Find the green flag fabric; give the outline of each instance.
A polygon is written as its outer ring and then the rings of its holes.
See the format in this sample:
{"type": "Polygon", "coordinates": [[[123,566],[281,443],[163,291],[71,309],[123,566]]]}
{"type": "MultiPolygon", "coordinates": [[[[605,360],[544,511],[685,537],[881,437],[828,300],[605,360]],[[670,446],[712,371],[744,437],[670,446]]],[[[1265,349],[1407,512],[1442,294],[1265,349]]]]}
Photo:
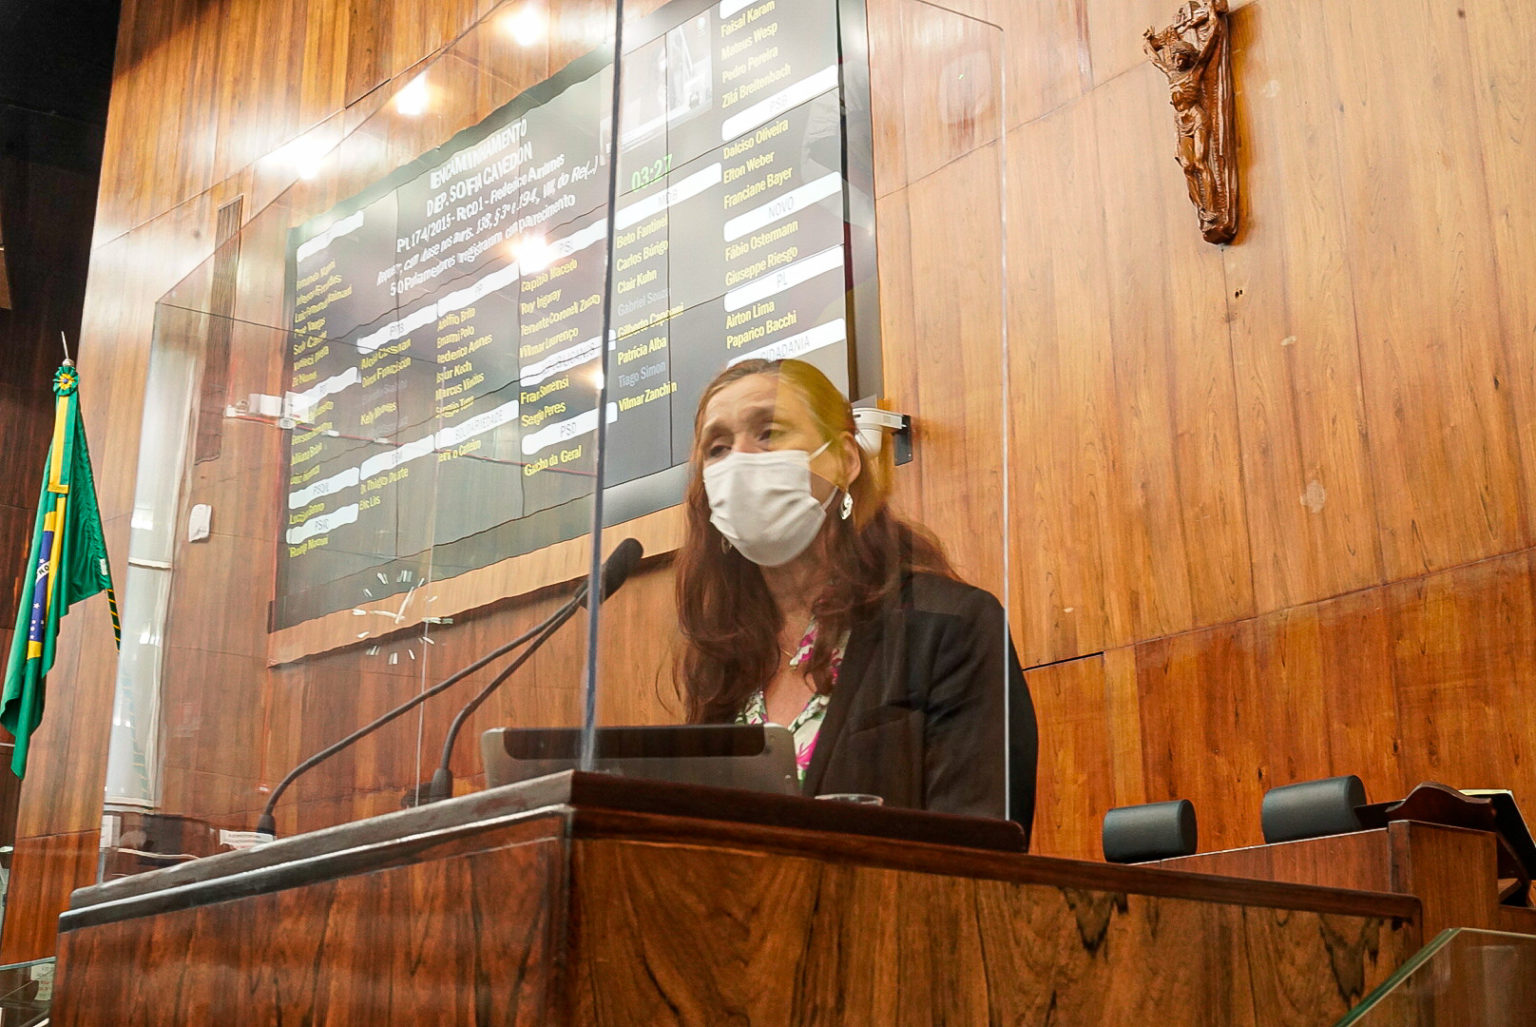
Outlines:
{"type": "Polygon", "coordinates": [[[120,649],[120,628],[89,456],[77,401],[78,375],[68,361],[56,373],[52,382],[56,400],[54,433],[43,475],[39,503],[0,703],[0,723],[16,738],[11,767],[19,778],[25,775],[32,734],[40,724],[44,708],[45,678],[55,661],[55,644],[59,622],[73,604],[106,589],[116,638],[120,649]]]}

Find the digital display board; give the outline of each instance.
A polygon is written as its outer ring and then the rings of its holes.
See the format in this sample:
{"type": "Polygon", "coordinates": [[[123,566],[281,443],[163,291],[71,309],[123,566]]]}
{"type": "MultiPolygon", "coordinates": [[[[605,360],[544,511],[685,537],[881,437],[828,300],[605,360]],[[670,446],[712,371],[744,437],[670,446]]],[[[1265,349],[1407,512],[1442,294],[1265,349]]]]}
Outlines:
{"type": "Polygon", "coordinates": [[[290,236],[287,401],[297,423],[288,440],[273,626],[280,627],[405,590],[428,575],[439,580],[586,532],[590,524],[598,417],[609,421],[604,476],[612,522],[679,502],[694,412],[702,387],[729,362],[750,357],[799,357],[816,363],[845,391],[850,384],[851,280],[846,112],[837,0],[724,0],[711,6],[678,0],[627,32],[621,87],[606,410],[597,410],[607,258],[611,60],[591,54],[290,236]]]}

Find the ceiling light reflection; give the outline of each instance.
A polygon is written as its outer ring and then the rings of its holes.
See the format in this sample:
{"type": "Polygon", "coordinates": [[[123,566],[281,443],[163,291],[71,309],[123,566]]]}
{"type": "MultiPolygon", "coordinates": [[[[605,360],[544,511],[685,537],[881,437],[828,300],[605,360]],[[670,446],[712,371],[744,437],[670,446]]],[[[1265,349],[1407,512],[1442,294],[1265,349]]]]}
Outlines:
{"type": "Polygon", "coordinates": [[[429,105],[430,95],[425,71],[415,77],[397,93],[394,101],[397,112],[408,117],[416,117],[425,113],[429,105]]]}
{"type": "Polygon", "coordinates": [[[532,47],[543,43],[548,37],[549,22],[547,12],[533,0],[529,0],[515,9],[504,14],[498,21],[498,28],[521,47],[532,47]]]}

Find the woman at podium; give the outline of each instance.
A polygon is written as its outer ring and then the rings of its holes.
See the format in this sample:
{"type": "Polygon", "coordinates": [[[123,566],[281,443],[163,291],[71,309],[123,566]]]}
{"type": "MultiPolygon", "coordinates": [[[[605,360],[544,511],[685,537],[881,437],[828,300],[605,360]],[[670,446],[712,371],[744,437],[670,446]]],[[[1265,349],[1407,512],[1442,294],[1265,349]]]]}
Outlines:
{"type": "Polygon", "coordinates": [[[679,553],[676,586],[682,640],[678,677],[690,723],[780,723],[792,730],[805,794],[878,794],[887,805],[1015,819],[1028,831],[1033,813],[1037,739],[1033,708],[999,603],[991,594],[959,581],[932,534],[891,511],[889,462],[860,449],[850,404],[820,370],[805,362],[748,360],[724,370],[704,391],[696,415],[684,543],[679,553]]]}

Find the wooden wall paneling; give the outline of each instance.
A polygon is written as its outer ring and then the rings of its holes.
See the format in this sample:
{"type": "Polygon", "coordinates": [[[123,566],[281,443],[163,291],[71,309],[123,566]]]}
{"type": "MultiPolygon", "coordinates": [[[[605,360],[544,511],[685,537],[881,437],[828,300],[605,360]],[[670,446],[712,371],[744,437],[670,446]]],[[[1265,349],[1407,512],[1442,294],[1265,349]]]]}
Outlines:
{"type": "Polygon", "coordinates": [[[1100,86],[1092,94],[1100,139],[1115,141],[1099,148],[1106,235],[1104,242],[1117,409],[1108,442],[1115,476],[1105,528],[1106,594],[1111,597],[1111,637],[1147,638],[1248,615],[1253,611],[1248,539],[1241,478],[1236,405],[1220,250],[1204,242],[1195,229],[1182,176],[1172,156],[1173,133],[1164,84],[1150,66],[1100,86]]]}
{"type": "MultiPolygon", "coordinates": [[[[883,392],[888,402],[895,403],[895,397],[913,395],[916,391],[916,364],[918,349],[914,311],[913,250],[910,193],[904,189],[881,194],[875,201],[877,265],[880,293],[880,321],[883,392]]],[[[912,510],[921,509],[921,492],[924,476],[917,471],[921,465],[915,461],[893,469],[894,498],[912,510]]],[[[914,436],[921,431],[921,425],[913,423],[914,436]]]]}
{"type": "Polygon", "coordinates": [[[189,88],[187,70],[195,66],[200,18],[210,13],[209,5],[190,0],[175,3],[125,5],[119,17],[119,45],[105,132],[96,233],[97,243],[119,236],[201,191],[186,186],[188,168],[205,168],[212,159],[216,136],[195,121],[201,104],[195,88],[189,88]]]}
{"type": "MultiPolygon", "coordinates": [[[[380,645],[378,653],[370,655],[366,648],[332,655],[326,661],[338,665],[336,675],[314,684],[306,698],[306,719],[322,719],[329,725],[322,738],[318,732],[306,732],[306,750],[313,753],[422,691],[432,683],[419,634],[412,632],[380,645]],[[341,691],[332,695],[329,688],[332,679],[346,682],[341,691]]],[[[341,797],[360,792],[383,791],[404,792],[420,779],[425,747],[429,746],[424,728],[424,713],[418,708],[367,736],[336,757],[334,767],[320,766],[314,771],[316,791],[322,796],[341,797]]]]}
{"type": "Polygon", "coordinates": [[[436,53],[459,37],[474,24],[481,10],[490,6],[488,0],[450,0],[437,4],[399,4],[377,9],[377,16],[389,20],[387,76],[396,77],[407,69],[414,69],[423,56],[436,53]]]}
{"type": "MultiPolygon", "coordinates": [[[[538,621],[534,614],[544,615],[547,606],[552,613],[553,601],[542,601],[494,611],[476,612],[455,617],[452,626],[427,625],[426,634],[435,643],[428,647],[426,679],[431,685],[518,635],[538,621]]],[[[457,780],[479,772],[478,734],[495,723],[530,723],[538,693],[533,677],[519,671],[467,721],[456,744],[450,766],[457,780]]],[[[459,709],[511,661],[510,657],[480,671],[424,706],[422,777],[428,777],[437,763],[448,727],[459,709]]]]}
{"type": "MultiPolygon", "coordinates": [[[[302,726],[304,715],[304,692],[307,687],[308,675],[304,664],[291,664],[267,669],[261,694],[261,735],[262,741],[259,786],[263,791],[263,803],[267,793],[288,771],[312,752],[303,748],[302,726]]],[[[285,794],[279,805],[279,810],[292,805],[285,794]]]]}
{"type": "Polygon", "coordinates": [[[391,29],[391,20],[387,12],[364,0],[350,0],[348,7],[347,30],[348,43],[345,53],[343,104],[350,105],[389,79],[394,72],[389,66],[389,41],[391,29]]]}
{"type": "MultiPolygon", "coordinates": [[[[611,50],[616,8],[614,0],[551,0],[549,27],[548,70],[553,74],[575,59],[605,46],[611,50]]],[[[642,17],[661,4],[656,0],[645,0],[644,3],[625,4],[626,18],[642,17]]]]}
{"type": "Polygon", "coordinates": [[[1103,656],[1099,654],[1028,670],[1027,678],[1039,725],[1039,763],[1037,773],[1037,797],[1037,809],[1030,850],[1038,854],[1084,859],[1102,859],[1101,830],[1103,814],[1115,805],[1113,762],[1114,737],[1109,729],[1108,691],[1103,656]]]}
{"type": "MultiPolygon", "coordinates": [[[[206,558],[198,563],[206,570],[208,560],[218,563],[221,576],[186,584],[199,604],[233,591],[248,593],[239,607],[245,616],[255,617],[262,636],[241,652],[265,654],[267,619],[265,604],[272,590],[274,547],[283,537],[286,508],[278,507],[284,493],[279,478],[283,468],[279,448],[290,435],[272,423],[249,415],[225,416],[222,407],[217,413],[223,434],[224,451],[220,459],[193,464],[179,510],[180,549],[206,558]],[[210,537],[198,543],[186,542],[186,524],[193,505],[210,505],[210,537]]],[[[231,383],[227,400],[244,399],[249,393],[268,391],[246,377],[243,359],[236,361],[237,380],[231,383]]],[[[233,616],[228,605],[204,611],[222,618],[233,616]]]]}
{"type": "Polygon", "coordinates": [[[1008,215],[1010,476],[1011,615],[1025,666],[1067,659],[1131,641],[1124,624],[1113,635],[1105,592],[1104,543],[1117,526],[1106,503],[1115,486],[1106,426],[1115,415],[1112,333],[1104,298],[1108,292],[1094,106],[1083,101],[1009,132],[1008,173],[1011,181],[1056,183],[1049,189],[1010,188],[1008,215]]]}
{"type": "Polygon", "coordinates": [[[95,881],[99,844],[99,830],[41,836],[19,836],[15,842],[5,908],[5,921],[0,933],[0,963],[11,963],[46,957],[54,952],[57,917],[67,906],[70,893],[77,888],[95,881]]]}
{"type": "Polygon", "coordinates": [[[1076,100],[1091,88],[1092,73],[1087,27],[1089,0],[1072,0],[1049,4],[1022,4],[1006,0],[987,0],[984,17],[1001,26],[1004,33],[1006,108],[1007,127],[1011,129],[1076,100]]]}
{"type": "Polygon", "coordinates": [[[1536,779],[1529,768],[1536,755],[1536,727],[1526,713],[1536,680],[1536,558],[1530,551],[1393,585],[1386,591],[1392,629],[1391,665],[1395,683],[1402,742],[1401,760],[1405,784],[1435,779],[1457,787],[1507,787],[1526,797],[1536,795],[1536,779]]]}
{"type": "Polygon", "coordinates": [[[526,674],[524,681],[543,693],[536,698],[536,707],[542,714],[563,717],[548,726],[581,726],[584,716],[584,684],[587,626],[585,618],[578,616],[530,660],[518,674],[526,674]]]}
{"type": "MultiPolygon", "coordinates": [[[[1087,2],[1084,25],[1094,85],[1100,86],[1147,61],[1142,50],[1143,32],[1150,27],[1162,27],[1170,22],[1178,6],[1163,0],[1119,0],[1115,3],[1087,2]]],[[[1257,0],[1228,0],[1235,20],[1243,8],[1255,4],[1257,0]]],[[[1170,134],[1172,127],[1170,108],[1168,126],[1170,134]]]]}
{"type": "MultiPolygon", "coordinates": [[[[156,323],[156,303],[188,276],[199,272],[211,250],[217,209],[234,194],[227,184],[173,208],[124,237],[96,244],[92,254],[91,281],[104,283],[101,289],[88,290],[81,335],[82,411],[92,439],[98,494],[104,518],[131,510],[135,491],[145,383],[156,323]]],[[[195,297],[206,304],[206,296],[196,288],[184,288],[175,294],[179,302],[195,297]]],[[[184,313],[172,313],[168,325],[179,330],[190,322],[184,313]]],[[[127,552],[113,558],[125,565],[127,552]]]]}
{"type": "MultiPolygon", "coordinates": [[[[904,104],[904,77],[908,39],[905,33],[905,13],[910,0],[866,0],[874,184],[876,199],[877,246],[882,254],[887,222],[881,199],[907,185],[904,104]]],[[[884,256],[877,258],[877,266],[882,276],[881,292],[882,320],[887,320],[883,310],[892,298],[883,281],[886,269],[884,256]]]]}
{"type": "MultiPolygon", "coordinates": [[[[358,653],[327,657],[319,665],[308,668],[299,685],[286,688],[280,698],[268,703],[269,745],[262,796],[294,766],[421,689],[420,661],[412,661],[401,643],[396,664],[388,663],[390,649],[383,646],[375,656],[358,653]],[[286,734],[281,728],[293,724],[286,734]]],[[[400,808],[401,796],[416,782],[422,730],[419,711],[400,718],[320,764],[296,780],[277,805],[279,830],[290,833],[297,828],[310,830],[400,808]]]]}
{"type": "Polygon", "coordinates": [[[1101,830],[1104,815],[1109,809],[1147,802],[1135,650],[1129,647],[1026,670],[1026,676],[1040,729],[1036,816],[1030,850],[1037,854],[1089,860],[1102,860],[1101,830]]]}
{"type": "Polygon", "coordinates": [[[1109,809],[1148,801],[1144,773],[1135,649],[1128,647],[1060,663],[1028,669],[1026,675],[1040,728],[1036,816],[1030,850],[1037,854],[1089,860],[1102,860],[1102,818],[1109,809]]]}
{"type": "Polygon", "coordinates": [[[1108,728],[1111,740],[1113,795],[1115,806],[1135,805],[1149,801],[1143,757],[1143,744],[1140,720],[1140,702],[1135,648],[1129,646],[1105,652],[1102,656],[1104,666],[1108,728]]]}
{"type": "Polygon", "coordinates": [[[163,667],[160,715],[162,719],[160,757],[163,789],[159,806],[163,811],[207,819],[250,807],[255,800],[262,758],[262,693],[265,682],[265,662],[258,656],[215,652],[206,649],[167,646],[163,667]]]}
{"type": "MultiPolygon", "coordinates": [[[[547,44],[531,47],[520,46],[499,24],[504,15],[498,15],[478,24],[449,50],[450,57],[466,66],[465,78],[468,89],[469,103],[465,109],[474,111],[470,124],[477,122],[525,90],[550,77],[549,53],[547,44]]],[[[539,11],[547,20],[549,5],[530,0],[529,10],[539,11]]],[[[508,9],[521,11],[522,7],[508,9]]]]}
{"type": "MultiPolygon", "coordinates": [[[[284,347],[290,343],[283,320],[283,295],[286,273],[286,236],[290,224],[285,205],[277,201],[264,210],[255,210],[230,245],[238,248],[237,285],[230,310],[232,350],[227,401],[232,403],[255,391],[279,394],[277,383],[281,379],[284,347]]],[[[262,177],[254,166],[239,176],[249,211],[254,202],[254,193],[262,177]]]]}
{"type": "MultiPolygon", "coordinates": [[[[450,765],[461,792],[482,774],[479,739],[482,732],[495,726],[575,726],[581,723],[585,625],[584,611],[563,627],[548,643],[511,677],[466,722],[456,742],[450,765]]],[[[425,685],[430,686],[537,624],[563,604],[575,584],[546,589],[532,597],[498,608],[457,618],[452,626],[429,626],[425,685]]],[[[448,728],[456,713],[515,658],[516,653],[477,672],[423,707],[421,777],[428,778],[438,763],[448,728]]],[[[618,656],[605,638],[604,653],[610,663],[618,656]]],[[[638,583],[633,578],[624,593],[632,603],[638,596],[628,591],[638,583]]]]}
{"type": "Polygon", "coordinates": [[[352,43],[352,6],[343,2],[305,4],[304,42],[299,74],[298,125],[307,127],[330,117],[354,99],[348,96],[345,72],[352,43]]]}
{"type": "Polygon", "coordinates": [[[1322,53],[1327,41],[1316,12],[1293,3],[1251,5],[1231,21],[1243,211],[1237,244],[1223,249],[1241,432],[1241,463],[1249,521],[1255,601],[1259,611],[1277,610],[1380,582],[1382,574],[1371,470],[1367,457],[1353,286],[1344,235],[1348,217],[1340,190],[1338,163],[1328,158],[1328,141],[1318,137],[1341,98],[1326,64],[1295,61],[1297,52],[1322,53]]]}
{"type": "Polygon", "coordinates": [[[393,5],[381,8],[353,1],[349,13],[349,45],[345,70],[345,103],[349,105],[453,41],[492,6],[487,0],[460,0],[438,5],[393,5]]]}
{"type": "MultiPolygon", "coordinates": [[[[902,15],[904,45],[901,50],[902,94],[900,144],[905,147],[904,161],[908,183],[915,183],[948,164],[998,140],[1002,131],[1001,85],[1003,36],[996,26],[938,6],[907,2],[902,15]]],[[[992,208],[998,206],[990,197],[1001,197],[995,186],[981,194],[992,208]]]]}
{"type": "MultiPolygon", "coordinates": [[[[1091,86],[1087,22],[1088,0],[1068,0],[1052,4],[1017,3],[1012,0],[941,0],[933,6],[951,10],[998,27],[1003,35],[1002,70],[1005,80],[1006,127],[1010,130],[1056,109],[1083,95],[1091,86]]],[[[927,0],[893,0],[896,6],[928,6],[927,0]]]]}
{"type": "MultiPolygon", "coordinates": [[[[270,587],[264,584],[270,576],[270,540],[217,533],[198,543],[184,542],[190,502],[178,510],[178,535],[166,635],[171,643],[244,656],[265,654],[270,587]]],[[[215,510],[215,515],[234,521],[233,511],[215,510]]]]}
{"type": "Polygon", "coordinates": [[[1009,4],[1006,0],[945,0],[940,4],[911,0],[870,0],[867,7],[877,197],[898,189],[982,142],[989,141],[1004,123],[1011,128],[1077,94],[1078,90],[1058,83],[1056,63],[1064,49],[1076,49],[1075,41],[1063,45],[1059,21],[1072,21],[1071,7],[1009,4]],[[1042,76],[1023,72],[1032,61],[1042,64],[1042,76]],[[981,117],[961,118],[956,115],[969,108],[981,117]]]}
{"type": "Polygon", "coordinates": [[[1536,524],[1536,344],[1536,301],[1529,284],[1536,276],[1536,201],[1527,172],[1536,140],[1536,73],[1528,59],[1531,41],[1536,38],[1536,11],[1516,0],[1464,5],[1468,39],[1470,91],[1474,101],[1491,219],[1504,363],[1510,373],[1497,387],[1509,392],[1515,420],[1516,439],[1523,475],[1523,505],[1527,527],[1536,524]]]}
{"type": "Polygon", "coordinates": [[[1321,11],[1327,34],[1326,64],[1332,66],[1343,106],[1333,120],[1349,219],[1346,237],[1356,296],[1359,347],[1376,490],[1386,578],[1397,580],[1530,545],[1533,532],[1521,508],[1521,472],[1515,440],[1511,390],[1501,386],[1511,373],[1501,344],[1495,246],[1476,108],[1479,86],[1468,72],[1467,34],[1456,5],[1371,0],[1321,11]],[[1446,112],[1439,118],[1400,117],[1404,110],[1446,112]]]}
{"type": "MultiPolygon", "coordinates": [[[[905,471],[922,475],[922,507],[913,511],[920,520],[941,530],[949,554],[963,578],[1000,595],[1006,530],[1002,518],[1002,434],[1004,423],[1001,254],[999,232],[1000,172],[997,146],[990,145],[974,150],[909,186],[912,248],[913,318],[912,393],[895,393],[887,382],[887,397],[894,407],[914,417],[915,466],[905,471]]],[[[909,149],[909,171],[919,167],[909,149]]]]}
{"type": "Polygon", "coordinates": [[[325,79],[331,76],[305,65],[308,6],[296,2],[263,3],[258,0],[233,0],[219,5],[219,21],[210,38],[218,71],[212,76],[207,124],[217,141],[210,172],[210,182],[227,179],[303,128],[318,111],[303,111],[302,99],[305,75],[317,72],[325,79]]]}
{"type": "Polygon", "coordinates": [[[1203,850],[1230,848],[1260,842],[1259,812],[1264,786],[1262,779],[1265,749],[1262,694],[1256,674],[1255,623],[1248,620],[1138,645],[1136,657],[1147,802],[1183,798],[1195,803],[1203,850]]]}
{"type": "MultiPolygon", "coordinates": [[[[423,713],[418,708],[380,729],[354,745],[352,778],[340,780],[340,795],[377,791],[403,794],[429,775],[441,742],[441,733],[427,733],[423,713]]],[[[333,730],[337,738],[429,687],[437,679],[430,679],[420,654],[424,645],[419,638],[410,638],[398,668],[370,666],[379,660],[361,655],[355,659],[352,690],[356,697],[356,710],[349,722],[340,722],[333,730]]],[[[341,708],[348,711],[352,704],[343,702],[341,708]]]]}
{"type": "Polygon", "coordinates": [[[1393,640],[1389,598],[1384,589],[1374,589],[1261,617],[1257,624],[1257,674],[1262,704],[1262,736],[1265,741],[1265,788],[1353,773],[1361,777],[1373,802],[1402,798],[1417,781],[1405,779],[1399,750],[1402,742],[1393,674],[1393,640]]]}
{"type": "MultiPolygon", "coordinates": [[[[169,41],[178,59],[168,67],[158,84],[174,93],[179,93],[184,103],[178,121],[159,123],[160,134],[155,143],[156,168],[145,177],[171,187],[159,202],[140,208],[141,216],[132,223],[136,226],[164,211],[167,200],[178,204],[206,192],[221,179],[215,170],[219,160],[218,108],[221,70],[230,61],[222,46],[227,5],[202,5],[191,25],[169,41]]],[[[229,40],[234,47],[250,47],[252,40],[229,40]]],[[[111,114],[109,105],[108,132],[111,128],[111,114]]]]}
{"type": "MultiPolygon", "coordinates": [[[[387,669],[387,656],[378,657],[379,671],[371,675],[366,689],[359,676],[358,655],[350,652],[311,662],[293,686],[284,689],[280,698],[291,709],[270,711],[274,724],[293,724],[291,759],[270,766],[270,783],[274,784],[300,761],[323,749],[388,707],[379,697],[381,675],[390,674],[397,702],[414,692],[412,679],[394,673],[394,668],[387,669]]],[[[344,797],[353,790],[360,749],[354,746],[339,753],[296,780],[282,800],[289,805],[344,797]]],[[[388,740],[407,744],[398,721],[387,734],[388,740]]],[[[414,751],[415,745],[413,732],[407,749],[414,751]]]]}
{"type": "Polygon", "coordinates": [[[613,725],[682,722],[687,718],[673,682],[673,660],[681,645],[676,623],[671,560],[651,565],[632,576],[623,591],[610,598],[602,607],[599,625],[601,643],[598,668],[598,722],[613,725]]]}

